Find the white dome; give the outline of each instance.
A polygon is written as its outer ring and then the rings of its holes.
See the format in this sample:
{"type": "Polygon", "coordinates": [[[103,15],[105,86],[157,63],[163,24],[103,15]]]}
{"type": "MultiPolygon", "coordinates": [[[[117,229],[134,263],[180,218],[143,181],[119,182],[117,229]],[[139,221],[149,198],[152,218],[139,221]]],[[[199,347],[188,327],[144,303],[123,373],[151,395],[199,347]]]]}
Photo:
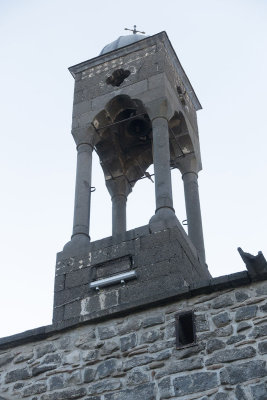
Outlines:
{"type": "Polygon", "coordinates": [[[131,35],[121,36],[117,39],[104,47],[100,53],[100,55],[110,52],[122,47],[129,45],[133,43],[141,40],[146,38],[148,36],[143,35],[133,34],[131,35]]]}

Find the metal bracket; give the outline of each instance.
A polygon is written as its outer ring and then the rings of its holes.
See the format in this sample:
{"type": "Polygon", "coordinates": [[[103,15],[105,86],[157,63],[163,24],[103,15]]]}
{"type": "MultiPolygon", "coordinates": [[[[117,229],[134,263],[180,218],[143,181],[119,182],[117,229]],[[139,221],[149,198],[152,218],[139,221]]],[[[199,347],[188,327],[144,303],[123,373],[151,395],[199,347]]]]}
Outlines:
{"type": "Polygon", "coordinates": [[[90,288],[93,289],[100,290],[101,287],[104,287],[112,285],[119,283],[124,284],[129,280],[136,279],[137,275],[135,270],[132,270],[127,272],[111,276],[110,277],[94,281],[90,283],[90,288]]]}

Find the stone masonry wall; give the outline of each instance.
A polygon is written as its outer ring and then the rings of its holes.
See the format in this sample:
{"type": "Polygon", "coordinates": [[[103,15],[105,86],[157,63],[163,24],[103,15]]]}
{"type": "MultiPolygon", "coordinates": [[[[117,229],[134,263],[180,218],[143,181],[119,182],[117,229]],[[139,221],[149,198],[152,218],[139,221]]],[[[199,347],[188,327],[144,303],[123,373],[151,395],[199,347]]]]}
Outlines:
{"type": "Polygon", "coordinates": [[[267,281],[262,281],[248,285],[193,297],[162,306],[136,312],[124,317],[83,325],[66,331],[58,332],[42,341],[33,342],[0,351],[0,399],[59,400],[79,399],[84,400],[145,400],[174,399],[189,400],[193,399],[212,400],[267,400],[267,281]],[[196,318],[197,343],[176,350],[175,341],[175,313],[186,310],[194,310],[196,318]]]}

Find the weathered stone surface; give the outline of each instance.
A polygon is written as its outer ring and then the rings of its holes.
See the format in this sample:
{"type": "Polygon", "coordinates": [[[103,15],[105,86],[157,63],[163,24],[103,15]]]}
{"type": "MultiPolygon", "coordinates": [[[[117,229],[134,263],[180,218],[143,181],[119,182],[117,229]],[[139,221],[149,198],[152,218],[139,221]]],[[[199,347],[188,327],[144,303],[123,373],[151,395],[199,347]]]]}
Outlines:
{"type": "Polygon", "coordinates": [[[244,320],[250,319],[254,317],[256,315],[258,306],[254,305],[249,305],[239,308],[236,312],[236,316],[235,318],[237,322],[244,320]]]}
{"type": "Polygon", "coordinates": [[[239,332],[247,330],[248,329],[252,327],[250,326],[252,326],[250,322],[244,321],[240,322],[237,326],[237,332],[239,332]]]}
{"type": "Polygon", "coordinates": [[[7,364],[11,361],[13,360],[14,356],[12,353],[6,353],[2,355],[0,355],[0,367],[2,367],[7,364]]]}
{"type": "Polygon", "coordinates": [[[251,336],[256,338],[264,336],[267,336],[267,325],[261,325],[263,326],[259,326],[255,327],[251,335],[251,336]]]}
{"type": "Polygon", "coordinates": [[[97,366],[97,371],[99,378],[102,378],[107,377],[111,375],[116,371],[117,367],[117,360],[115,359],[109,359],[99,364],[98,368],[97,366]]]}
{"type": "Polygon", "coordinates": [[[225,400],[229,399],[229,397],[227,393],[220,392],[215,395],[214,400],[225,400]]]}
{"type": "Polygon", "coordinates": [[[84,381],[85,383],[92,382],[94,380],[96,373],[96,369],[87,367],[86,369],[85,367],[84,374],[84,381]]]}
{"type": "Polygon", "coordinates": [[[238,336],[233,336],[229,339],[228,339],[226,343],[229,345],[231,345],[239,342],[244,340],[247,337],[244,335],[236,335],[238,336]]]}
{"type": "Polygon", "coordinates": [[[246,362],[241,364],[237,364],[226,367],[221,370],[220,375],[221,380],[222,384],[229,384],[234,385],[239,383],[244,382],[250,379],[263,377],[267,375],[266,365],[266,361],[257,360],[253,361],[246,362]]]}
{"type": "Polygon", "coordinates": [[[184,396],[190,394],[199,392],[214,388],[218,385],[217,374],[214,372],[200,372],[195,374],[178,377],[174,379],[173,384],[176,397],[177,396],[184,396]]]}
{"type": "Polygon", "coordinates": [[[129,390],[128,389],[114,393],[104,395],[104,400],[155,400],[154,382],[149,384],[147,384],[141,385],[129,390]]]}
{"type": "Polygon", "coordinates": [[[234,304],[234,301],[231,296],[226,294],[227,295],[222,295],[215,299],[214,300],[212,307],[216,309],[222,308],[225,308],[234,304]]]}
{"type": "MultiPolygon", "coordinates": [[[[64,360],[64,364],[78,365],[80,361],[80,351],[76,350],[75,350],[70,353],[65,355],[64,360]]],[[[58,361],[53,361],[56,362],[58,361]]]]}
{"type": "MultiPolygon", "coordinates": [[[[107,391],[110,391],[118,389],[121,387],[121,381],[117,379],[107,379],[109,380],[104,380],[88,385],[88,394],[96,394],[103,393],[107,391]]],[[[118,393],[117,391],[116,394],[118,393]]]]}
{"type": "Polygon", "coordinates": [[[35,383],[37,384],[33,384],[27,387],[23,390],[23,397],[31,396],[32,395],[44,393],[47,389],[47,385],[44,383],[35,383]]]}
{"type": "Polygon", "coordinates": [[[267,341],[263,341],[265,342],[260,342],[258,346],[259,353],[262,354],[267,354],[267,341]]]}
{"type": "Polygon", "coordinates": [[[137,337],[136,333],[132,333],[128,335],[120,338],[120,344],[122,353],[123,352],[127,351],[132,348],[136,346],[137,342],[137,337]]]}
{"type": "Polygon", "coordinates": [[[201,354],[201,351],[205,349],[205,343],[203,342],[200,343],[195,345],[190,346],[190,347],[178,350],[174,353],[175,357],[179,359],[187,358],[192,356],[194,355],[201,354]]]}
{"type": "Polygon", "coordinates": [[[39,346],[36,347],[36,358],[40,358],[45,355],[45,354],[54,352],[56,349],[54,344],[52,343],[46,343],[46,344],[39,346]]]}
{"type": "Polygon", "coordinates": [[[56,376],[51,376],[48,380],[49,389],[52,391],[52,390],[61,389],[64,387],[64,379],[63,375],[54,375],[56,376]]]}
{"type": "Polygon", "coordinates": [[[129,372],[127,378],[127,385],[132,386],[141,385],[139,384],[145,383],[149,381],[149,375],[146,373],[140,368],[136,368],[130,371],[129,372]]]}
{"type": "Polygon", "coordinates": [[[27,368],[21,368],[23,369],[19,369],[13,370],[9,372],[5,375],[5,383],[9,383],[27,379],[30,377],[30,374],[27,368]]]}
{"type": "Polygon", "coordinates": [[[199,369],[203,367],[203,362],[202,358],[198,357],[196,358],[192,358],[176,362],[172,361],[165,367],[157,372],[155,376],[157,379],[165,376],[168,375],[174,374],[185,371],[190,371],[195,369],[199,369]]]}
{"type": "Polygon", "coordinates": [[[201,332],[209,330],[209,322],[207,320],[206,315],[202,314],[200,315],[196,315],[195,320],[196,330],[197,332],[201,332]]]}
{"type": "Polygon", "coordinates": [[[237,290],[235,293],[235,297],[238,302],[242,302],[248,299],[249,297],[249,296],[246,292],[241,290],[237,290]]]}
{"type": "Polygon", "coordinates": [[[14,363],[17,364],[15,363],[20,363],[31,359],[32,357],[33,359],[33,352],[29,352],[27,353],[22,353],[15,357],[17,358],[14,359],[14,363]]]}
{"type": "Polygon", "coordinates": [[[244,348],[236,349],[224,350],[216,353],[215,355],[210,358],[206,360],[206,366],[211,365],[213,364],[229,362],[252,357],[256,354],[256,350],[253,347],[249,346],[244,348]]]}
{"type": "Polygon", "coordinates": [[[90,350],[84,353],[83,354],[83,359],[87,364],[89,363],[93,363],[91,364],[95,363],[98,358],[98,350],[90,350]]]}
{"type": "Polygon", "coordinates": [[[214,338],[207,341],[206,350],[207,348],[207,353],[209,354],[215,351],[226,347],[226,345],[222,340],[214,338]]]}
{"type": "Polygon", "coordinates": [[[237,385],[236,389],[235,390],[235,395],[237,400],[248,400],[248,398],[245,393],[245,392],[240,385],[237,385]]]}
{"type": "Polygon", "coordinates": [[[52,364],[50,363],[56,364],[60,364],[61,362],[61,358],[59,354],[57,353],[53,354],[48,354],[42,359],[41,364],[52,364]]]}
{"type": "Polygon", "coordinates": [[[106,340],[104,343],[104,344],[100,351],[102,356],[111,354],[120,349],[120,347],[119,343],[114,340],[106,340]]]}
{"type": "Polygon", "coordinates": [[[162,341],[154,343],[153,344],[149,346],[148,350],[151,354],[152,353],[167,349],[168,348],[174,348],[175,344],[175,340],[173,339],[169,339],[171,340],[162,341]]]}
{"type": "Polygon", "coordinates": [[[32,371],[32,375],[35,376],[39,375],[45,372],[53,370],[57,368],[57,364],[50,364],[46,365],[41,365],[34,367],[33,367],[32,371]]]}
{"type": "Polygon", "coordinates": [[[166,378],[161,379],[158,384],[159,391],[160,395],[160,399],[167,399],[171,397],[172,397],[173,393],[173,389],[171,384],[171,380],[170,377],[166,377],[166,378]]]}
{"type": "Polygon", "coordinates": [[[266,400],[267,396],[266,397],[267,391],[267,382],[265,382],[251,387],[252,397],[253,395],[253,400],[266,400]]]}
{"type": "Polygon", "coordinates": [[[216,336],[219,337],[225,337],[231,335],[232,335],[233,331],[233,326],[231,325],[227,325],[229,326],[226,326],[219,328],[215,331],[216,336]]]}
{"type": "Polygon", "coordinates": [[[135,356],[133,357],[129,360],[124,363],[124,368],[122,368],[126,371],[129,370],[138,366],[145,365],[154,360],[154,358],[150,356],[146,355],[142,355],[140,356],[135,356]]]}
{"type": "Polygon", "coordinates": [[[147,343],[152,343],[156,341],[160,336],[160,331],[158,330],[152,330],[150,331],[144,332],[141,336],[140,340],[140,344],[147,343]]]}
{"type": "Polygon", "coordinates": [[[68,400],[77,399],[82,397],[86,395],[86,389],[84,388],[81,388],[77,389],[67,389],[62,391],[52,392],[54,393],[45,394],[41,396],[41,400],[68,400]]]}
{"type": "Polygon", "coordinates": [[[135,332],[140,329],[141,325],[142,322],[140,318],[133,317],[125,320],[122,325],[118,327],[118,332],[120,335],[124,335],[127,334],[131,332],[135,332]]]}
{"type": "Polygon", "coordinates": [[[145,328],[160,324],[161,324],[165,321],[165,317],[163,313],[157,313],[159,314],[155,314],[148,316],[150,317],[144,318],[144,320],[142,322],[142,327],[145,328]]]}
{"type": "Polygon", "coordinates": [[[116,334],[114,328],[111,326],[101,326],[97,328],[99,329],[98,330],[99,338],[102,340],[108,339],[115,336],[116,334]]]}
{"type": "Polygon", "coordinates": [[[218,327],[222,327],[228,324],[231,320],[230,316],[228,312],[223,312],[213,317],[213,321],[216,326],[218,327]]]}

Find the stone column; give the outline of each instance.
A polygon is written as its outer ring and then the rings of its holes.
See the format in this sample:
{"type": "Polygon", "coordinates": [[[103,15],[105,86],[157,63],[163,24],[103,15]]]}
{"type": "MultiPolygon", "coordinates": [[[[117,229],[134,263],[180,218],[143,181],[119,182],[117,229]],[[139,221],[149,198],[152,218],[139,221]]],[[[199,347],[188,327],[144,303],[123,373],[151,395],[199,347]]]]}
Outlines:
{"type": "Polygon", "coordinates": [[[121,176],[114,179],[107,180],[106,185],[111,196],[112,204],[112,236],[117,237],[123,235],[126,231],[126,208],[127,198],[132,189],[126,177],[125,176],[121,176]]]}
{"type": "Polygon", "coordinates": [[[76,180],[75,197],[74,212],[73,227],[73,231],[72,238],[76,235],[85,235],[90,240],[89,234],[90,212],[91,188],[92,159],[92,154],[93,148],[91,144],[86,143],[82,143],[77,146],[77,161],[76,180]]]}
{"type": "Polygon", "coordinates": [[[180,225],[173,209],[172,186],[171,182],[170,159],[169,136],[167,113],[168,109],[166,101],[162,101],[155,102],[151,108],[152,112],[150,110],[150,117],[152,121],[153,139],[153,157],[154,169],[156,210],[154,215],[150,220],[149,225],[152,232],[158,231],[170,227],[180,225]]]}
{"type": "Polygon", "coordinates": [[[188,156],[186,156],[179,161],[178,166],[181,172],[184,185],[184,190],[186,210],[187,217],[188,231],[188,235],[195,247],[198,253],[200,260],[205,264],[205,251],[203,234],[201,213],[200,204],[198,185],[197,161],[190,155],[188,156]]]}
{"type": "Polygon", "coordinates": [[[94,144],[96,141],[96,131],[90,126],[88,127],[80,128],[72,131],[77,147],[77,159],[76,178],[73,225],[73,230],[70,242],[65,245],[63,251],[73,254],[82,247],[88,246],[90,242],[89,230],[90,220],[91,187],[92,163],[92,155],[94,144]]]}

